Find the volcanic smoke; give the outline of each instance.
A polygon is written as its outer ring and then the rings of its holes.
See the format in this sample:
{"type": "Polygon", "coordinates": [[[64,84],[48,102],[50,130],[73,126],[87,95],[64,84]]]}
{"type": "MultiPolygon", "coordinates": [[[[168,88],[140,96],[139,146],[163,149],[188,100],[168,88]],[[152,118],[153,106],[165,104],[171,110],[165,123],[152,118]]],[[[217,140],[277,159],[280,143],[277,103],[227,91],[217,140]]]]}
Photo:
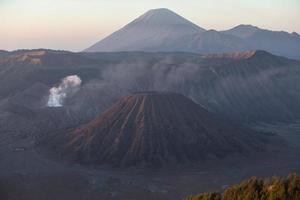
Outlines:
{"type": "Polygon", "coordinates": [[[63,106],[64,101],[67,96],[79,90],[82,81],[79,76],[75,75],[71,75],[62,79],[62,80],[59,86],[57,87],[52,87],[49,91],[49,98],[47,104],[48,107],[59,107],[63,106]]]}

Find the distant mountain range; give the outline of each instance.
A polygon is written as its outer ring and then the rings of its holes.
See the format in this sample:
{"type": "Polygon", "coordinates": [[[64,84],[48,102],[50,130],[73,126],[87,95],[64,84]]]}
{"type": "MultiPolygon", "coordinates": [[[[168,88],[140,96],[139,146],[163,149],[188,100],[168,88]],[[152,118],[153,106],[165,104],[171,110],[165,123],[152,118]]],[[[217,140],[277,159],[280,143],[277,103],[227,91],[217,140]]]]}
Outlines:
{"type": "Polygon", "coordinates": [[[263,29],[250,25],[240,25],[226,31],[206,30],[198,26],[168,9],[163,8],[161,9],[154,9],[147,12],[127,25],[100,41],[85,50],[87,52],[106,52],[129,51],[164,52],[182,52],[205,53],[222,53],[226,52],[250,50],[257,49],[269,51],[274,54],[296,59],[300,59],[300,35],[294,32],[290,33],[282,31],[274,31],[263,29]]]}
{"type": "MultiPolygon", "coordinates": [[[[139,91],[170,91],[182,94],[190,98],[208,110],[224,118],[247,123],[263,122],[291,121],[300,118],[300,109],[299,105],[300,99],[300,65],[299,61],[273,55],[265,51],[251,51],[231,53],[202,55],[191,53],[166,52],[162,53],[136,52],[101,53],[75,53],[63,51],[44,50],[21,50],[7,53],[0,57],[0,108],[15,114],[19,113],[24,114],[23,109],[15,109],[22,107],[33,109],[39,108],[45,105],[50,88],[60,82],[62,78],[71,75],[78,75],[82,80],[84,86],[73,96],[66,99],[65,107],[52,110],[67,110],[66,115],[70,114],[69,108],[81,114],[75,116],[88,120],[104,110],[123,95],[139,91]]],[[[82,120],[75,118],[76,123],[82,120]]],[[[64,122],[69,121],[65,119],[59,121],[64,122]]],[[[14,115],[13,119],[17,119],[14,115]]]]}

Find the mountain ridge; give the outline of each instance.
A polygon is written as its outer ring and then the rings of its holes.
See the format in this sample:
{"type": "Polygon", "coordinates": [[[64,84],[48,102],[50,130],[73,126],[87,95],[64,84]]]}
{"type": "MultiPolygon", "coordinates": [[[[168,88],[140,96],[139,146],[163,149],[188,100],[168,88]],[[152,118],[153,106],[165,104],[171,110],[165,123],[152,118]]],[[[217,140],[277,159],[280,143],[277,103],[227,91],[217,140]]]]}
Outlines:
{"type": "Polygon", "coordinates": [[[268,51],[274,54],[300,60],[300,36],[297,32],[290,33],[283,31],[273,31],[261,28],[248,24],[241,24],[228,30],[221,31],[211,30],[206,30],[166,8],[161,9],[153,9],[147,12],[120,29],[91,46],[85,49],[86,52],[109,52],[132,51],[161,52],[174,52],[209,53],[223,53],[235,51],[241,51],[257,49],[268,51]]]}
{"type": "MultiPolygon", "coordinates": [[[[181,93],[189,97],[213,111],[234,120],[254,122],[262,120],[267,122],[274,121],[285,121],[297,118],[300,114],[298,103],[300,96],[294,91],[299,91],[299,61],[273,55],[265,52],[253,54],[253,51],[241,53],[200,55],[202,54],[175,52],[157,52],[153,53],[145,52],[92,53],[78,53],[55,51],[48,51],[43,56],[39,56],[40,64],[15,58],[16,52],[8,52],[6,56],[1,56],[0,60],[1,66],[1,79],[0,98],[10,97],[23,92],[26,88],[30,88],[36,82],[43,83],[50,88],[59,83],[63,77],[75,74],[81,78],[84,84],[82,88],[75,97],[66,101],[66,105],[72,105],[90,113],[94,113],[104,108],[122,95],[131,92],[142,90],[168,90],[181,93]],[[103,102],[103,107],[99,108],[99,102],[103,102]]],[[[27,54],[35,54],[27,52],[17,52],[20,59],[27,54]]],[[[19,97],[18,102],[22,102],[23,98],[19,97]]]]}
{"type": "Polygon", "coordinates": [[[255,57],[256,56],[276,56],[266,51],[262,50],[250,50],[248,51],[234,52],[214,54],[205,54],[200,56],[203,58],[212,58],[210,59],[217,58],[227,58],[235,60],[250,59],[255,57]]]}

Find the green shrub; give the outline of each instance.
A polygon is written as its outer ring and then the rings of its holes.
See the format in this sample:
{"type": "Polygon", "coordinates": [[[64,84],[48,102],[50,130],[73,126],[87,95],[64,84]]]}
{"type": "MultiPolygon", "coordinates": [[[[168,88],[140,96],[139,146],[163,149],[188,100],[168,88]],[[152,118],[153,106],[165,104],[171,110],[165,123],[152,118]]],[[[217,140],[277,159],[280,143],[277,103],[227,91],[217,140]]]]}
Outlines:
{"type": "Polygon", "coordinates": [[[300,200],[300,178],[295,174],[291,174],[286,178],[282,178],[274,177],[269,180],[264,180],[256,178],[258,177],[253,177],[237,185],[234,185],[226,189],[222,192],[206,193],[199,194],[194,196],[190,196],[185,199],[188,200],[300,200]]]}

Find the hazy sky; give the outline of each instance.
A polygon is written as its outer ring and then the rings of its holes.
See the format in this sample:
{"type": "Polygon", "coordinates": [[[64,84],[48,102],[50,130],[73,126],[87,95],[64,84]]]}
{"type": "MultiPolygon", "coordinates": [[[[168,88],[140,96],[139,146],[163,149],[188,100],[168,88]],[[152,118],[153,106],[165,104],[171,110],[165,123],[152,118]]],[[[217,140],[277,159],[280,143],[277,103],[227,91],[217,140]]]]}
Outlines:
{"type": "Polygon", "coordinates": [[[230,28],[239,24],[252,24],[264,28],[275,30],[285,30],[290,32],[295,31],[300,33],[300,0],[146,0],[37,0],[0,0],[0,49],[12,50],[23,48],[41,48],[62,49],[75,51],[79,51],[91,45],[129,22],[150,9],[163,7],[168,8],[206,29],[212,29],[221,30],[230,28]]]}

